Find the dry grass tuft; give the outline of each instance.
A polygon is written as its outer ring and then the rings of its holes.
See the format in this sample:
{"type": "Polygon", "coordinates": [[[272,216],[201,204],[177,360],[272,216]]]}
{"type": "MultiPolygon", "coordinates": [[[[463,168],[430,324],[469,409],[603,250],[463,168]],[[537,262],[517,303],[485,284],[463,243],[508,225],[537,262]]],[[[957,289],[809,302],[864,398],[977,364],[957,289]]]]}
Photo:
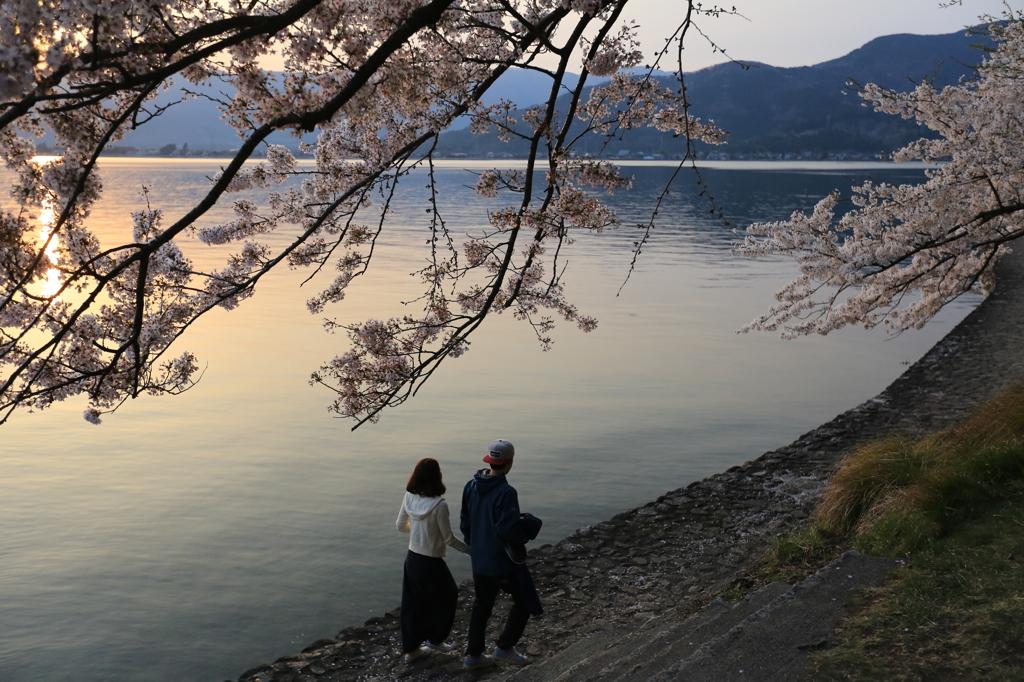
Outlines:
{"type": "Polygon", "coordinates": [[[875,553],[906,554],[945,534],[959,522],[973,517],[981,509],[1010,492],[1024,479],[1024,385],[1004,392],[982,407],[974,417],[960,426],[917,441],[892,436],[865,446],[848,457],[830,481],[813,516],[813,524],[820,533],[835,538],[850,537],[858,549],[875,553]]]}

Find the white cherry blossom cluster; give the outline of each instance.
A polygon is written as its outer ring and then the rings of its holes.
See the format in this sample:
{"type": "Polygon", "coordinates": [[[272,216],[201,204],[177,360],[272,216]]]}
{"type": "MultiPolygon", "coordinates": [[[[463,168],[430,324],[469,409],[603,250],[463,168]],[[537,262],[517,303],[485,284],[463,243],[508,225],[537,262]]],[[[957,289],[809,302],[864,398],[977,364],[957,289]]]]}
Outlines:
{"type": "Polygon", "coordinates": [[[600,77],[612,76],[622,70],[629,69],[640,64],[643,59],[643,54],[639,48],[639,42],[636,36],[636,25],[622,26],[618,34],[604,41],[603,45],[591,56],[584,61],[584,66],[592,75],[600,77]]]}
{"type": "Polygon", "coordinates": [[[711,122],[702,122],[689,114],[685,95],[645,76],[620,72],[611,78],[607,84],[594,88],[589,98],[581,108],[580,117],[588,122],[596,132],[605,133],[648,126],[664,131],[669,131],[711,144],[721,144],[725,142],[724,133],[711,122]]]}
{"type": "Polygon", "coordinates": [[[1024,40],[1024,22],[1018,17],[990,27],[999,47],[983,59],[976,79],[938,90],[925,82],[909,93],[897,93],[869,85],[862,94],[879,111],[914,119],[941,136],[937,139],[923,139],[896,153],[896,160],[920,160],[935,164],[923,184],[894,186],[869,182],[852,189],[851,210],[840,213],[838,192],[821,200],[810,215],[797,212],[787,221],[752,225],[739,251],[753,257],[782,253],[795,259],[801,274],[776,294],[777,303],[742,330],[778,330],[787,338],[808,334],[824,334],[850,324],[883,325],[895,331],[921,327],[949,302],[968,292],[987,293],[994,284],[993,265],[1010,250],[1012,242],[1024,235],[1024,40]]]}

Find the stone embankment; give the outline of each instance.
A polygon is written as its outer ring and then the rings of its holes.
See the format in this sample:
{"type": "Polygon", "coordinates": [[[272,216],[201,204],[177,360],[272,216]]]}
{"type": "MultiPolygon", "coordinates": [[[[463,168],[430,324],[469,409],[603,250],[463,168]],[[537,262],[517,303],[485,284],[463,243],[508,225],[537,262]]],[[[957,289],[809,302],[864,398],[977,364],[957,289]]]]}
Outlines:
{"type": "MultiPolygon", "coordinates": [[[[994,393],[1024,378],[1024,257],[1012,256],[999,263],[997,291],[921,359],[878,396],[842,414],[789,445],[717,475],[669,492],[646,505],[577,531],[556,544],[532,550],[530,564],[546,614],[532,621],[519,648],[531,657],[542,658],[562,650],[589,634],[625,628],[634,630],[654,617],[683,620],[735,583],[767,547],[774,536],[795,529],[810,512],[831,471],[844,454],[860,444],[889,432],[922,433],[952,426],[994,393]]],[[[246,671],[238,682],[336,682],[484,678],[500,674],[500,668],[480,673],[464,672],[459,654],[433,654],[410,666],[400,662],[397,610],[341,631],[335,639],[318,641],[299,654],[246,671]]],[[[450,641],[459,649],[465,639],[472,588],[462,585],[457,621],[450,641]]],[[[490,625],[500,627],[504,605],[500,601],[490,625]]]]}

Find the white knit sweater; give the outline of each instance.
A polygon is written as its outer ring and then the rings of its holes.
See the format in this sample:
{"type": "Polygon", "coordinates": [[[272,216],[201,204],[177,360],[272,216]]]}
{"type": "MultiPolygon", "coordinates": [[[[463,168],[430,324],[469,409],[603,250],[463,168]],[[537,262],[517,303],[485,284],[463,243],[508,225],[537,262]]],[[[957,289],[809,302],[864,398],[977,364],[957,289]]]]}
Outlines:
{"type": "Polygon", "coordinates": [[[451,529],[448,506],[443,497],[426,497],[406,492],[396,523],[396,528],[401,532],[410,534],[409,549],[415,553],[433,557],[445,557],[447,544],[456,550],[465,553],[469,552],[468,546],[454,535],[451,529]]]}

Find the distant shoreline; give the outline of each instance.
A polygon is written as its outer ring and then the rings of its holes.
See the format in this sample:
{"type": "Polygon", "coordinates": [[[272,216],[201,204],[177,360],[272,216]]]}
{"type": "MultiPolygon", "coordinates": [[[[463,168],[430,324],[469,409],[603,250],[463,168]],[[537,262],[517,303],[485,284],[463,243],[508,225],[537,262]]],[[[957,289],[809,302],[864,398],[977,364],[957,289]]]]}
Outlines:
{"type": "MultiPolygon", "coordinates": [[[[696,162],[697,167],[728,170],[827,170],[831,169],[856,170],[888,170],[897,169],[920,170],[937,167],[941,164],[929,164],[917,161],[899,162],[887,160],[757,159],[733,159],[723,160],[703,159],[696,162]]],[[[434,165],[443,168],[490,168],[501,165],[513,168],[523,168],[527,163],[525,159],[467,158],[443,158],[434,160],[434,165]]],[[[185,157],[104,155],[99,158],[104,162],[117,161],[164,161],[176,163],[188,162],[192,163],[229,162],[233,158],[229,156],[191,156],[185,157]]],[[[606,161],[612,161],[620,167],[652,167],[675,168],[680,164],[678,160],[618,159],[600,159],[606,161]]],[[[298,165],[302,167],[312,167],[313,157],[297,157],[298,165]]],[[[262,157],[255,157],[250,161],[254,163],[262,161],[262,157]]]]}
{"type": "MultiPolygon", "coordinates": [[[[696,159],[698,163],[711,162],[752,161],[778,163],[792,162],[893,163],[886,154],[815,154],[799,153],[773,154],[716,153],[698,155],[696,159]]],[[[234,158],[234,153],[229,150],[217,150],[206,152],[183,154],[165,154],[133,151],[129,152],[109,151],[100,154],[101,158],[118,158],[177,159],[221,159],[228,160],[234,158]]],[[[663,162],[676,164],[687,160],[677,155],[671,156],[659,155],[600,156],[591,158],[622,163],[645,162],[663,162]]],[[[466,160],[475,161],[526,161],[526,157],[519,155],[477,155],[453,153],[434,156],[435,160],[452,161],[466,160]]],[[[292,151],[296,159],[305,160],[313,160],[314,154],[292,151]]],[[[41,149],[38,156],[59,156],[59,150],[41,149]]],[[[264,157],[255,153],[251,158],[260,159],[264,157]]]]}

